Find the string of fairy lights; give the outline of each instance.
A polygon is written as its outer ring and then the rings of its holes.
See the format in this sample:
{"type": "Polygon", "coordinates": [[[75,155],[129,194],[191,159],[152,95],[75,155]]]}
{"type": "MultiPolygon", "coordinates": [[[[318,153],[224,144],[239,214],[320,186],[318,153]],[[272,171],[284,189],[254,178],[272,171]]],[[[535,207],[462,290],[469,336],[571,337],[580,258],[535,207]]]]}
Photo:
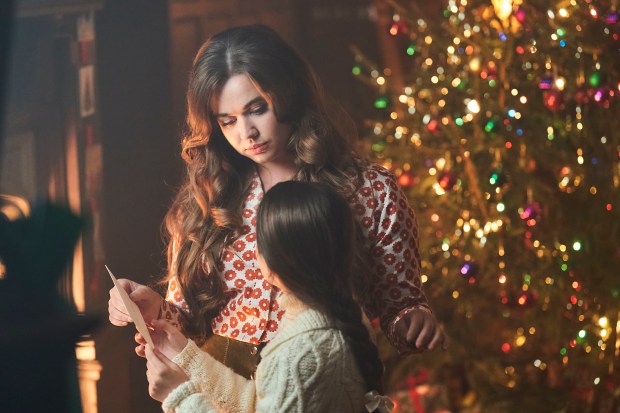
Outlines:
{"type": "MultiPolygon", "coordinates": [[[[568,285],[563,304],[565,313],[576,319],[578,326],[558,351],[564,365],[569,364],[572,348],[594,355],[601,360],[610,359],[609,370],[620,366],[620,307],[603,308],[589,297],[583,280],[571,266],[576,256],[584,252],[584,240],[577,235],[547,237],[539,228],[554,210],[536,197],[547,190],[541,182],[515,183],[508,170],[534,175],[544,169],[535,154],[542,148],[556,148],[561,167],[554,171],[555,190],[565,195],[587,193],[602,213],[617,214],[620,179],[620,141],[615,130],[602,131],[594,126],[599,117],[618,116],[620,27],[616,3],[579,0],[525,4],[520,0],[449,0],[442,14],[446,21],[430,23],[416,9],[392,1],[393,13],[389,34],[401,47],[406,72],[403,81],[394,77],[390,68],[380,69],[355,48],[354,75],[379,91],[373,106],[386,112],[389,119],[376,121],[371,128],[371,153],[396,175],[401,186],[441,198],[451,194],[469,198],[466,208],[444,218],[437,210],[429,214],[430,223],[444,224],[434,229],[436,241],[427,254],[442,257],[446,262],[458,262],[458,271],[467,284],[476,284],[483,264],[475,259],[484,248],[496,248],[497,282],[501,304],[525,307],[536,305],[545,312],[553,302],[540,288],[568,285]],[[520,227],[519,240],[536,257],[550,265],[541,275],[523,269],[517,277],[509,271],[511,263],[507,256],[508,228],[520,227]],[[590,170],[601,170],[604,164],[610,173],[588,176],[590,170]],[[517,294],[506,286],[517,283],[517,294]]],[[[502,341],[499,349],[508,355],[541,331],[534,324],[518,326],[510,340],[502,341]]],[[[507,386],[515,386],[513,367],[506,368],[507,386]]],[[[532,364],[543,371],[548,363],[537,357],[532,364]]],[[[456,301],[464,291],[456,286],[451,295],[456,301]]],[[[620,292],[611,291],[614,299],[620,292]]],[[[593,384],[601,383],[598,375],[593,384]]]]}

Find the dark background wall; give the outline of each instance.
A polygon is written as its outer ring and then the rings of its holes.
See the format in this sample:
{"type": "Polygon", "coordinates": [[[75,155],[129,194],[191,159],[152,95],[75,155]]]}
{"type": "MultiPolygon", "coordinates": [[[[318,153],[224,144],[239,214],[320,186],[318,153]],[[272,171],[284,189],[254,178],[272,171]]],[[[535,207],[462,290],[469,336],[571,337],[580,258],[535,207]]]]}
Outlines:
{"type": "MultiPolygon", "coordinates": [[[[107,263],[119,277],[127,277],[141,283],[149,283],[162,274],[165,264],[159,228],[171,197],[180,179],[181,167],[178,138],[173,130],[171,113],[168,19],[168,2],[163,0],[108,0],[96,15],[100,101],[103,143],[103,177],[104,245],[107,263]]],[[[116,328],[106,322],[95,336],[98,358],[103,367],[99,384],[99,412],[139,412],[158,411],[158,404],[148,396],[144,360],[135,355],[133,341],[134,330],[130,328],[116,328]]],[[[107,309],[105,301],[101,309],[107,309]]]]}
{"type": "Polygon", "coordinates": [[[6,75],[8,68],[8,61],[10,41],[9,39],[12,21],[13,9],[13,0],[8,0],[1,3],[0,6],[0,61],[3,63],[0,63],[0,130],[2,129],[3,121],[3,107],[6,85],[6,75]]]}
{"type": "Polygon", "coordinates": [[[354,56],[350,46],[356,46],[372,59],[379,57],[377,34],[375,1],[369,0],[305,0],[298,3],[299,7],[295,10],[296,46],[314,68],[322,82],[328,96],[345,109],[357,123],[369,115],[373,107],[373,91],[360,83],[352,74],[354,63],[354,56]]]}

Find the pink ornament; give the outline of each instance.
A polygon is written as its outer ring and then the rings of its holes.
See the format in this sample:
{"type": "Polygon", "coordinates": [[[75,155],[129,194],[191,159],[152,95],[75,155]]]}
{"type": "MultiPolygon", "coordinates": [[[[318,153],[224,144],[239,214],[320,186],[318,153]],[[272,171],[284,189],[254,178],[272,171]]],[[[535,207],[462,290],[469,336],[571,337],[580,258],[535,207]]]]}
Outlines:
{"type": "Polygon", "coordinates": [[[611,90],[608,88],[599,88],[594,91],[593,98],[594,101],[600,104],[604,104],[609,103],[610,100],[612,95],[611,94],[611,90]]]}
{"type": "Polygon", "coordinates": [[[537,202],[530,202],[525,206],[520,214],[521,219],[525,220],[536,219],[541,215],[542,210],[540,204],[537,202]]]}
{"type": "Polygon", "coordinates": [[[618,13],[614,11],[607,14],[606,19],[607,24],[613,25],[614,24],[618,23],[619,17],[618,13]]]}
{"type": "Polygon", "coordinates": [[[524,11],[525,10],[519,9],[516,13],[516,18],[520,23],[524,23],[526,19],[526,15],[524,11]]]}
{"type": "Polygon", "coordinates": [[[542,78],[541,79],[539,83],[539,88],[543,90],[548,90],[552,88],[554,81],[554,80],[553,76],[546,76],[542,78]]]}

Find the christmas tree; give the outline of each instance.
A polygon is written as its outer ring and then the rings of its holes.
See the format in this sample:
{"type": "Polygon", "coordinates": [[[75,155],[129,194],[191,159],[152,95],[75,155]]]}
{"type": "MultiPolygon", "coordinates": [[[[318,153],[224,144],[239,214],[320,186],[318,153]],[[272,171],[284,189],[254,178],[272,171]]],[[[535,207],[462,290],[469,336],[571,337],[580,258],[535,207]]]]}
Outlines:
{"type": "Polygon", "coordinates": [[[408,387],[413,399],[417,372],[423,367],[456,380],[459,370],[464,383],[452,390],[452,411],[617,412],[620,384],[620,66],[620,28],[615,0],[448,0],[436,14],[416,1],[388,2],[390,21],[385,30],[397,55],[384,68],[364,57],[363,50],[355,49],[354,75],[376,90],[376,117],[363,125],[363,141],[370,156],[395,174],[419,216],[423,276],[430,303],[451,338],[450,350],[443,354],[428,354],[401,360],[381,341],[391,389],[408,387]]]}

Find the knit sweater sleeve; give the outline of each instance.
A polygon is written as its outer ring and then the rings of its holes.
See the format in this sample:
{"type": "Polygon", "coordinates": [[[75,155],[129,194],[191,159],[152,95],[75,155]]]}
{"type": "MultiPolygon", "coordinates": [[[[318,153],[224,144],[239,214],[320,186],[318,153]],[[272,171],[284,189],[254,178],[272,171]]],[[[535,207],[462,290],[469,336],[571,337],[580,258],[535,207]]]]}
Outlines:
{"type": "Polygon", "coordinates": [[[255,412],[256,389],[254,381],[246,379],[216,360],[207,353],[201,350],[193,341],[189,340],[186,346],[172,361],[182,368],[190,378],[191,382],[195,383],[194,392],[187,395],[193,399],[192,403],[187,402],[191,409],[187,410],[181,410],[177,407],[176,412],[181,413],[185,412],[202,411],[203,406],[213,406],[216,410],[234,412],[255,412]],[[201,409],[195,410],[193,406],[201,406],[201,409]],[[199,391],[200,395],[194,395],[199,391]]]}
{"type": "Polygon", "coordinates": [[[201,391],[200,387],[195,381],[188,381],[183,383],[173,390],[162,403],[162,410],[166,413],[188,413],[192,412],[213,413],[217,412],[217,411],[201,391]]]}

